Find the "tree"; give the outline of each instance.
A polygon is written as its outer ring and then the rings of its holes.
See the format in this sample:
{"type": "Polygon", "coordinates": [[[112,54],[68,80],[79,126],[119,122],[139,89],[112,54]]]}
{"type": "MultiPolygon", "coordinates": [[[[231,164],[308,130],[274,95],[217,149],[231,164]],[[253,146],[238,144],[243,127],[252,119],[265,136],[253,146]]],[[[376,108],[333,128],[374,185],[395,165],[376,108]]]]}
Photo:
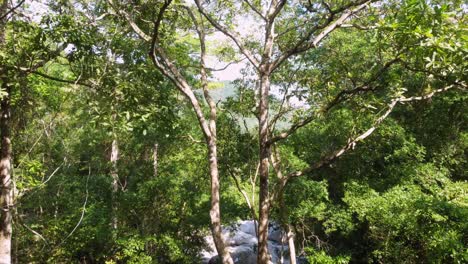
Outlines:
{"type": "MultiPolygon", "coordinates": [[[[287,138],[301,128],[313,121],[317,116],[313,113],[292,124],[289,129],[276,135],[271,135],[269,123],[269,97],[273,74],[280,71],[282,67],[292,67],[297,66],[297,58],[310,51],[319,48],[324,41],[333,31],[350,26],[356,28],[375,28],[376,24],[372,24],[381,14],[389,21],[392,15],[386,16],[386,11],[396,7],[405,8],[404,19],[409,20],[421,11],[420,6],[434,8],[437,14],[441,14],[440,9],[424,3],[416,1],[401,5],[397,3],[372,4],[377,1],[354,1],[344,4],[340,2],[323,3],[301,2],[289,3],[279,0],[251,2],[245,1],[240,5],[229,1],[207,2],[195,0],[198,9],[214,27],[228,37],[253,66],[257,74],[258,86],[258,109],[259,129],[260,191],[259,246],[258,263],[268,263],[267,240],[269,212],[272,203],[269,191],[269,161],[271,154],[271,146],[287,138]],[[249,10],[254,20],[263,26],[263,35],[258,42],[252,41],[248,42],[232,29],[236,19],[229,17],[223,22],[215,18],[214,13],[230,9],[230,13],[242,13],[238,10],[249,10]],[[367,26],[358,25],[365,20],[357,17],[364,14],[372,22],[367,26]],[[371,11],[365,13],[366,8],[371,11]]],[[[281,193],[289,178],[304,175],[329,164],[349,150],[354,148],[356,143],[368,137],[384,120],[398,103],[429,98],[436,93],[445,91],[454,87],[465,87],[467,84],[461,83],[457,76],[445,87],[437,89],[426,95],[411,97],[398,97],[392,100],[384,114],[375,120],[373,126],[360,135],[348,139],[347,144],[325,156],[315,164],[303,170],[292,173],[280,179],[279,192],[281,193]]],[[[403,33],[393,42],[402,46],[396,49],[395,57],[382,65],[375,75],[360,87],[356,86],[351,89],[341,91],[325,108],[326,112],[338,104],[359,93],[375,90],[370,84],[389,68],[393,64],[400,60],[399,53],[403,53],[407,56],[416,56],[421,54],[412,53],[411,48],[414,44],[415,38],[408,38],[409,41],[402,43],[401,35],[406,36],[413,34],[416,26],[413,22],[403,23],[396,27],[396,32],[403,33]]],[[[440,25],[448,25],[446,20],[440,25]]],[[[425,25],[432,26],[421,20],[425,25]]],[[[458,54],[457,50],[451,54],[458,54]]],[[[341,75],[341,79],[347,78],[341,75]]]]}
{"type": "MultiPolygon", "coordinates": [[[[10,209],[12,204],[11,189],[11,160],[12,150],[10,134],[10,126],[9,122],[10,118],[10,100],[9,96],[11,89],[6,75],[7,75],[6,69],[1,68],[0,74],[2,75],[2,92],[0,125],[1,133],[1,155],[0,168],[1,190],[1,205],[2,209],[1,213],[0,234],[0,262],[5,263],[11,263],[11,241],[12,225],[11,221],[12,217],[10,209]]],[[[8,13],[10,13],[8,2],[7,0],[1,2],[0,11],[1,16],[0,23],[0,49],[4,47],[5,43],[5,35],[8,13]]]]}
{"type": "Polygon", "coordinates": [[[23,128],[22,124],[29,121],[23,119],[29,107],[34,104],[33,94],[28,78],[32,75],[38,75],[71,84],[78,84],[80,80],[65,80],[48,76],[38,71],[48,63],[60,56],[70,40],[64,37],[60,43],[51,41],[52,30],[38,27],[24,12],[23,5],[25,1],[20,1],[13,6],[7,1],[2,1],[0,12],[0,51],[1,97],[1,112],[2,156],[0,167],[2,183],[1,188],[1,198],[2,204],[0,240],[0,262],[5,263],[11,263],[11,246],[13,213],[17,199],[12,194],[16,192],[12,176],[13,172],[13,164],[12,132],[18,133],[23,128]]]}
{"type": "MultiPolygon", "coordinates": [[[[273,57],[273,52],[275,52],[276,36],[275,27],[276,21],[281,12],[286,5],[286,1],[278,1],[274,0],[267,4],[260,3],[256,6],[248,2],[250,9],[256,13],[264,24],[264,37],[258,55],[260,56],[255,56],[241,41],[238,35],[227,28],[214,19],[205,9],[200,0],[195,0],[199,10],[213,26],[233,40],[241,52],[257,70],[259,85],[258,89],[259,99],[258,120],[259,118],[259,151],[260,167],[259,171],[260,179],[260,188],[259,231],[258,238],[259,244],[258,263],[267,263],[269,259],[267,244],[269,213],[270,207],[269,184],[269,169],[270,147],[273,142],[270,141],[269,130],[269,94],[271,83],[271,75],[286,60],[300,53],[316,47],[320,41],[352,15],[365,8],[369,1],[365,1],[352,3],[347,6],[340,7],[335,10],[329,9],[328,19],[320,20],[320,18],[316,28],[312,27],[305,30],[305,34],[301,37],[288,49],[273,57]]],[[[284,34],[289,32],[281,32],[284,34]]]]}
{"type": "Polygon", "coordinates": [[[212,233],[217,250],[222,259],[222,263],[234,263],[226,247],[222,237],[220,206],[218,157],[217,152],[217,134],[216,130],[217,108],[216,104],[211,97],[208,91],[208,81],[206,61],[207,57],[205,38],[205,28],[203,18],[197,18],[190,7],[184,7],[190,19],[194,25],[197,34],[200,47],[200,82],[204,97],[210,112],[208,121],[203,112],[202,106],[195,95],[194,90],[187,80],[181,72],[168,56],[168,52],[163,47],[164,43],[160,35],[161,26],[164,16],[172,1],[165,1],[163,5],[159,8],[158,14],[154,22],[154,29],[151,37],[147,34],[133,21],[132,16],[109,0],[109,3],[114,9],[118,13],[124,17],[136,33],[144,40],[151,43],[150,56],[156,68],[160,70],[176,87],[187,99],[195,112],[207,146],[210,171],[211,187],[211,203],[210,216],[212,233]]]}

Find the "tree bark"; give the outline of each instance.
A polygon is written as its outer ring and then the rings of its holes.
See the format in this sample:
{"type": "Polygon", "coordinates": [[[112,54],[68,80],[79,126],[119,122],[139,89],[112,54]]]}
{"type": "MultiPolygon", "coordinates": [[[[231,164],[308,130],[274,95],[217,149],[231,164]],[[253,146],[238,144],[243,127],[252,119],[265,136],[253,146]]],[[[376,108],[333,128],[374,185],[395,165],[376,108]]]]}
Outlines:
{"type": "Polygon", "coordinates": [[[286,229],[287,234],[288,242],[290,257],[290,264],[296,264],[296,253],[294,241],[294,233],[292,232],[292,228],[290,224],[287,224],[287,231],[286,229]]]}
{"type": "Polygon", "coordinates": [[[212,234],[214,241],[218,254],[221,258],[223,264],[233,264],[233,261],[225,245],[224,240],[222,237],[222,231],[220,209],[219,180],[219,176],[217,156],[217,148],[214,140],[210,139],[208,145],[209,165],[210,169],[211,187],[211,202],[210,215],[212,234]]]}
{"type": "Polygon", "coordinates": [[[112,179],[112,199],[111,197],[112,203],[112,226],[114,230],[117,230],[118,226],[117,209],[118,209],[117,202],[117,195],[119,188],[119,180],[117,163],[119,154],[118,143],[117,139],[113,139],[111,147],[111,152],[110,159],[111,167],[110,172],[112,179]]]}
{"type": "Polygon", "coordinates": [[[259,113],[258,117],[259,121],[259,161],[260,165],[259,172],[260,180],[259,203],[259,220],[258,243],[259,250],[257,260],[258,264],[268,264],[270,257],[268,251],[268,230],[270,205],[269,188],[269,161],[270,155],[269,132],[269,101],[270,79],[272,68],[271,58],[275,39],[275,17],[285,3],[285,1],[272,0],[268,9],[266,18],[265,39],[261,61],[257,71],[260,78],[259,97],[259,113]]]}
{"type": "MultiPolygon", "coordinates": [[[[12,214],[11,210],[12,206],[11,173],[12,147],[10,135],[10,118],[11,114],[10,97],[10,87],[8,86],[7,73],[6,69],[0,67],[0,75],[2,83],[2,90],[7,93],[1,100],[0,113],[0,136],[1,140],[0,161],[0,204],[1,208],[0,217],[0,264],[7,264],[11,263],[11,248],[12,226],[12,214]]],[[[5,39],[5,32],[6,18],[0,20],[0,48],[4,47],[5,39]]],[[[8,8],[8,1],[4,0],[0,7],[0,14],[4,14],[8,8]]]]}
{"type": "Polygon", "coordinates": [[[233,260],[225,245],[224,240],[222,237],[222,232],[220,206],[219,174],[218,167],[217,144],[217,126],[216,122],[217,118],[217,108],[216,104],[209,94],[208,87],[208,79],[206,69],[206,55],[205,34],[202,19],[201,22],[201,27],[196,20],[194,16],[192,19],[196,26],[199,37],[201,50],[200,66],[201,80],[202,86],[204,93],[205,100],[208,105],[210,110],[209,123],[209,127],[210,135],[206,137],[207,141],[208,149],[211,184],[211,205],[210,214],[212,233],[218,254],[220,255],[223,264],[234,264],[233,260]]]}
{"type": "Polygon", "coordinates": [[[269,260],[268,247],[267,241],[268,237],[269,207],[270,207],[269,194],[269,165],[270,149],[268,143],[268,101],[270,81],[268,74],[262,74],[261,77],[260,90],[259,119],[259,157],[260,163],[259,174],[260,182],[259,205],[259,216],[258,239],[258,251],[257,262],[260,264],[267,264],[269,260]]]}
{"type": "MultiPolygon", "coordinates": [[[[12,223],[12,216],[11,207],[12,209],[11,170],[12,148],[10,133],[10,99],[8,94],[2,98],[1,102],[0,133],[1,140],[0,167],[0,179],[1,183],[0,200],[1,211],[0,222],[0,264],[11,263],[11,249],[12,223]]],[[[6,87],[6,80],[3,80],[3,88],[6,88],[7,93],[10,92],[8,87],[6,87]]]]}
{"type": "Polygon", "coordinates": [[[296,264],[296,256],[294,240],[294,234],[288,220],[288,212],[284,199],[284,187],[279,190],[278,199],[281,221],[282,227],[286,233],[287,234],[287,238],[289,250],[289,254],[290,264],[296,264]]]}

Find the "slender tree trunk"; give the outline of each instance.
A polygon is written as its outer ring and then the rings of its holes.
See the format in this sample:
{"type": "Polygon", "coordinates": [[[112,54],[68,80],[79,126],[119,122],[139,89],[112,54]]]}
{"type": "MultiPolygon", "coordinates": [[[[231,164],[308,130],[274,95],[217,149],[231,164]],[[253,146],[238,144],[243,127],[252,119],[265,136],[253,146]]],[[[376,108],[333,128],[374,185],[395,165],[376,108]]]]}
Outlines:
{"type": "Polygon", "coordinates": [[[210,171],[211,185],[211,202],[210,215],[212,234],[217,251],[223,264],[235,264],[224,242],[222,235],[220,203],[220,188],[217,149],[217,126],[216,122],[217,118],[217,108],[216,104],[209,94],[208,87],[208,78],[206,70],[206,56],[205,29],[203,24],[203,20],[200,16],[200,22],[194,17],[192,12],[190,12],[199,37],[201,51],[200,64],[201,83],[204,94],[205,100],[209,107],[210,111],[208,126],[209,130],[205,135],[208,151],[208,155],[210,171]]]}
{"type": "MultiPolygon", "coordinates": [[[[167,77],[173,82],[176,86],[189,100],[196,115],[205,138],[207,144],[211,183],[211,206],[210,211],[211,229],[215,245],[223,264],[232,264],[234,263],[226,247],[222,236],[219,187],[219,177],[216,142],[216,104],[211,98],[208,92],[208,82],[205,62],[206,58],[205,31],[204,33],[203,17],[196,18],[190,8],[185,8],[191,17],[199,37],[201,48],[201,55],[200,66],[201,82],[204,93],[205,99],[209,106],[210,110],[210,115],[209,122],[206,120],[199,102],[187,81],[172,62],[167,56],[165,51],[159,45],[159,29],[164,13],[172,1],[170,0],[164,2],[157,17],[152,38],[141,32],[142,31],[133,21],[129,20],[133,29],[146,40],[151,41],[151,47],[150,56],[155,66],[167,77]]],[[[110,4],[113,1],[109,0],[110,4]]]]}
{"type": "Polygon", "coordinates": [[[259,102],[259,158],[260,166],[259,171],[260,181],[259,204],[259,229],[258,236],[259,250],[257,258],[258,264],[265,264],[269,263],[268,243],[268,230],[270,205],[269,188],[269,160],[270,156],[269,131],[269,101],[270,79],[272,71],[271,57],[273,50],[275,35],[275,25],[274,20],[277,13],[278,3],[276,0],[272,0],[266,16],[265,40],[262,57],[258,70],[260,79],[259,102]]]}
{"type": "MultiPolygon", "coordinates": [[[[11,248],[12,226],[12,214],[11,210],[12,206],[11,173],[12,147],[10,135],[10,117],[11,113],[10,100],[10,87],[8,86],[7,73],[5,69],[0,68],[0,75],[2,79],[2,90],[7,93],[1,100],[0,135],[1,140],[0,161],[0,204],[1,208],[0,215],[0,264],[7,264],[11,263],[11,248]]],[[[6,19],[0,20],[0,48],[4,47],[5,39],[5,31],[6,19]]],[[[8,7],[8,1],[4,0],[0,7],[0,14],[4,14],[8,7]]]]}
{"type": "Polygon", "coordinates": [[[152,160],[153,158],[153,173],[154,177],[157,177],[158,161],[158,143],[155,143],[153,147],[152,160]]]}
{"type": "Polygon", "coordinates": [[[209,140],[208,146],[209,164],[210,168],[211,186],[211,202],[210,215],[212,234],[217,251],[223,263],[230,264],[234,263],[227,249],[222,236],[222,231],[220,209],[219,178],[218,164],[217,155],[217,148],[214,140],[209,140]]]}
{"type": "Polygon", "coordinates": [[[269,185],[268,181],[269,175],[269,165],[270,149],[268,145],[268,100],[270,83],[269,74],[261,74],[260,93],[259,116],[259,142],[260,148],[259,153],[260,165],[259,172],[260,182],[259,205],[258,251],[257,263],[262,264],[267,264],[269,260],[268,247],[267,241],[268,237],[269,209],[270,205],[269,196],[269,185]]]}
{"type": "Polygon", "coordinates": [[[9,125],[10,117],[10,88],[6,85],[7,80],[3,77],[3,88],[8,94],[3,97],[1,101],[0,134],[1,139],[0,168],[0,180],[1,184],[0,197],[1,212],[0,221],[0,263],[2,264],[11,262],[11,253],[12,217],[11,206],[12,208],[11,172],[12,146],[10,135],[10,123],[9,125]]]}
{"type": "Polygon", "coordinates": [[[0,218],[0,264],[11,263],[11,247],[12,225],[12,214],[11,210],[12,206],[11,195],[11,170],[12,148],[10,133],[10,102],[9,95],[6,95],[1,102],[1,112],[0,125],[1,133],[0,174],[1,187],[0,196],[1,215],[0,218]]]}
{"type": "Polygon", "coordinates": [[[296,264],[296,253],[294,239],[294,234],[292,231],[292,226],[289,224],[287,224],[287,234],[288,242],[290,257],[290,264],[296,264]]]}
{"type": "Polygon", "coordinates": [[[292,232],[292,228],[289,223],[288,216],[288,211],[284,201],[284,190],[287,183],[287,178],[283,174],[281,168],[281,161],[279,153],[277,149],[273,145],[272,147],[271,162],[276,173],[279,183],[276,188],[274,192],[273,199],[278,202],[279,206],[279,212],[281,224],[283,229],[286,233],[286,237],[288,242],[290,260],[290,264],[296,264],[296,256],[294,240],[294,233],[292,232]]]}
{"type": "Polygon", "coordinates": [[[112,199],[111,197],[112,203],[112,226],[115,231],[118,227],[117,208],[118,210],[117,203],[117,195],[119,188],[119,180],[117,163],[119,155],[118,143],[117,139],[113,139],[111,147],[111,152],[110,159],[111,167],[110,172],[112,179],[112,199]]]}
{"type": "Polygon", "coordinates": [[[290,264],[296,264],[296,256],[294,240],[294,233],[292,232],[292,228],[290,224],[289,223],[287,215],[288,215],[288,211],[285,204],[284,199],[284,187],[283,185],[279,191],[278,197],[280,208],[279,207],[280,213],[280,215],[283,229],[284,229],[287,235],[288,245],[289,248],[290,264]]]}
{"type": "Polygon", "coordinates": [[[209,106],[210,110],[209,125],[210,135],[207,139],[208,150],[211,181],[211,203],[210,214],[212,233],[218,254],[220,255],[223,264],[234,264],[233,260],[223,240],[222,233],[220,203],[220,190],[217,149],[217,126],[216,122],[217,116],[217,111],[216,104],[209,94],[208,87],[208,82],[206,70],[206,56],[205,35],[202,21],[201,20],[202,25],[198,29],[201,47],[201,54],[200,69],[202,86],[204,93],[205,100],[209,106]]]}

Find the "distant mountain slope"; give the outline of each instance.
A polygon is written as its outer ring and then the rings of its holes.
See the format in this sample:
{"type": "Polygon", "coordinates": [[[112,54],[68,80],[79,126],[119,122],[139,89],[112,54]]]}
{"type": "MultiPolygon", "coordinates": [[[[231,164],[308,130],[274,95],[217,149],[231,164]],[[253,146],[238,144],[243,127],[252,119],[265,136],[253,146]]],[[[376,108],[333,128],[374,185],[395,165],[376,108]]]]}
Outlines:
{"type": "MultiPolygon", "coordinates": [[[[230,97],[236,97],[237,89],[233,83],[229,81],[223,81],[215,84],[214,83],[214,87],[209,90],[211,96],[215,102],[224,102],[230,97]]],[[[253,116],[244,118],[237,116],[239,123],[240,127],[245,131],[244,120],[249,130],[258,126],[258,120],[253,116]]],[[[289,127],[289,122],[282,121],[278,121],[276,125],[276,129],[283,129],[289,127]]],[[[275,112],[270,112],[270,116],[276,114],[275,112]]]]}
{"type": "Polygon", "coordinates": [[[236,96],[236,92],[237,90],[233,83],[229,81],[225,81],[218,83],[221,85],[218,87],[210,89],[210,95],[212,96],[213,100],[217,102],[220,101],[222,102],[227,100],[228,97],[234,97],[236,96]]]}

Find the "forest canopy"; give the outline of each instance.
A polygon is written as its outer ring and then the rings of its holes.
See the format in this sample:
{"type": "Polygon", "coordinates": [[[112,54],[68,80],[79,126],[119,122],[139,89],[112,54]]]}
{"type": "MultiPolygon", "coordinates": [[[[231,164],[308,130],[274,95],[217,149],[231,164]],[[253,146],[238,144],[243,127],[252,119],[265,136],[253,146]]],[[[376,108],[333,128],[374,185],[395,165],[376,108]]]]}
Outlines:
{"type": "Polygon", "coordinates": [[[260,263],[468,263],[468,130],[467,78],[468,64],[468,6],[464,1],[450,0],[144,0],[0,0],[0,207],[0,264],[19,263],[260,263]],[[252,223],[251,237],[246,230],[233,232],[247,222],[252,223]]]}

